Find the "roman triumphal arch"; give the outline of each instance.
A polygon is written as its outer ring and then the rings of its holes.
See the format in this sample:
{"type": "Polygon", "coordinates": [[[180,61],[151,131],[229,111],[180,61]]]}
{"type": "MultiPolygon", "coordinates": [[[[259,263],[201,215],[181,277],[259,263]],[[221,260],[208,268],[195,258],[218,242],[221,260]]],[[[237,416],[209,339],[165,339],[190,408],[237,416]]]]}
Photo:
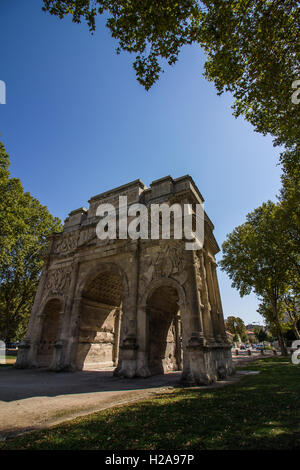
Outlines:
{"type": "MultiPolygon", "coordinates": [[[[100,239],[96,228],[101,218],[97,210],[100,204],[111,204],[117,207],[120,196],[128,202],[128,208],[138,203],[148,207],[154,204],[183,205],[189,204],[191,208],[203,203],[203,199],[191,176],[173,179],[169,176],[152,182],[149,189],[139,180],[90,198],[88,210],[81,208],[71,212],[65,222],[63,232],[49,236],[49,248],[32,311],[26,338],[20,345],[16,367],[20,368],[45,367],[55,371],[66,370],[97,369],[113,367],[115,376],[131,377],[144,377],[176,370],[182,371],[181,382],[187,384],[206,384],[222,379],[233,372],[230,346],[226,336],[217,276],[215,256],[219,249],[213,234],[214,226],[204,211],[203,245],[196,249],[187,249],[186,240],[178,238],[124,237],[124,226],[122,237],[100,239]]],[[[116,216],[119,222],[121,217],[119,209],[116,216]]]]}

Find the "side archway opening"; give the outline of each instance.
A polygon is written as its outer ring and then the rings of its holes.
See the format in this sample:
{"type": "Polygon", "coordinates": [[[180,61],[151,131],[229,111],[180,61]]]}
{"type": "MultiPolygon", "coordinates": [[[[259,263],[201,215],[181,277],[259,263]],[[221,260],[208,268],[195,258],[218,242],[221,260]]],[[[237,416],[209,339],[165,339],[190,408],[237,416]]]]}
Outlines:
{"type": "Polygon", "coordinates": [[[181,314],[178,305],[179,297],[176,289],[171,286],[160,286],[147,298],[146,308],[148,327],[148,367],[152,375],[165,373],[171,371],[182,370],[182,337],[181,314]]]}
{"type": "Polygon", "coordinates": [[[62,304],[61,300],[55,298],[48,301],[45,306],[43,313],[43,319],[42,330],[40,339],[38,347],[37,358],[37,363],[39,367],[49,367],[52,361],[54,353],[54,346],[58,336],[59,321],[62,304]]]}

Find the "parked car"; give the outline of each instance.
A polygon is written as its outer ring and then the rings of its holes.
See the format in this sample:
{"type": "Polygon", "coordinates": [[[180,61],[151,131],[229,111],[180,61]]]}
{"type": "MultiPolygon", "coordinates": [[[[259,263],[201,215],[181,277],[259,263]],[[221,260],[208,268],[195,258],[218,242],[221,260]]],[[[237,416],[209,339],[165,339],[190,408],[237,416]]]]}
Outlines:
{"type": "Polygon", "coordinates": [[[13,349],[18,348],[19,344],[19,341],[15,342],[12,342],[6,343],[6,348],[11,349],[13,349]]]}
{"type": "Polygon", "coordinates": [[[256,349],[259,350],[260,350],[264,349],[264,345],[260,344],[258,344],[257,346],[256,344],[256,349]]]}

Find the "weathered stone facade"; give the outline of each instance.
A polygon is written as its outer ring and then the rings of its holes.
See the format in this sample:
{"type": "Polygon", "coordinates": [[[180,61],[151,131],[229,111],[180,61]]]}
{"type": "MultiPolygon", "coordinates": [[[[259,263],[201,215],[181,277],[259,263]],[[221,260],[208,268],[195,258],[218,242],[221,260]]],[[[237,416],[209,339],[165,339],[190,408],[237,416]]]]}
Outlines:
{"type": "Polygon", "coordinates": [[[130,377],[139,376],[143,377],[172,370],[182,370],[182,382],[188,384],[207,384],[222,378],[233,372],[230,347],[226,336],[216,270],[215,254],[220,251],[213,235],[213,224],[205,213],[205,238],[203,249],[196,251],[185,250],[185,240],[134,240],[130,239],[100,240],[96,235],[96,226],[99,219],[96,215],[98,204],[106,203],[117,204],[119,196],[127,196],[129,205],[138,202],[148,206],[154,203],[198,204],[204,201],[190,175],[175,179],[168,177],[153,181],[149,189],[139,180],[91,198],[89,210],[82,208],[71,212],[65,222],[63,232],[51,235],[48,253],[33,307],[26,338],[19,348],[17,367],[47,367],[53,370],[72,370],[115,366],[115,375],[130,377]]]}

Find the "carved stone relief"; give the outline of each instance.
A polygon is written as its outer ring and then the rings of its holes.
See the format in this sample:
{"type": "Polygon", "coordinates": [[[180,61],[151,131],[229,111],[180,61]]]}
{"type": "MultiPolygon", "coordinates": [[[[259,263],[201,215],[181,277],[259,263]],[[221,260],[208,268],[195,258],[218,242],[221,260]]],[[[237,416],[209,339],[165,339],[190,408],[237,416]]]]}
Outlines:
{"type": "Polygon", "coordinates": [[[139,285],[140,297],[142,296],[145,290],[152,280],[171,277],[178,281],[182,285],[187,281],[187,272],[185,268],[184,250],[181,244],[171,243],[165,243],[159,247],[159,250],[144,256],[142,263],[142,270],[140,274],[140,283],[139,285]]]}
{"type": "Polygon", "coordinates": [[[58,238],[57,239],[54,244],[54,251],[57,253],[63,253],[70,252],[75,250],[77,246],[78,233],[77,231],[68,234],[62,235],[58,238]]]}
{"type": "Polygon", "coordinates": [[[47,279],[45,287],[45,291],[49,294],[60,294],[64,293],[70,284],[71,276],[71,268],[59,268],[48,271],[47,279]]]}

